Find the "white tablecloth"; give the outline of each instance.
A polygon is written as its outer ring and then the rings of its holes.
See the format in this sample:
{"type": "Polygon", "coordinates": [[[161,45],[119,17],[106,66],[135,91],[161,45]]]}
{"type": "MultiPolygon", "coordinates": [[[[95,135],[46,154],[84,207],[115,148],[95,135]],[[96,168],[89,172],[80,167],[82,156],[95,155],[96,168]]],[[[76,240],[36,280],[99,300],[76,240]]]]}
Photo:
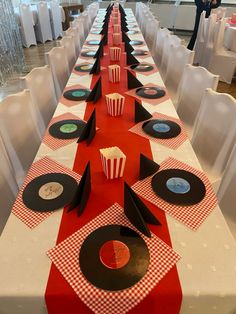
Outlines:
{"type": "MultiPolygon", "coordinates": [[[[167,214],[167,220],[173,248],[182,258],[177,264],[178,273],[183,295],[181,310],[182,314],[231,314],[236,313],[236,245],[218,206],[210,215],[199,229],[195,232],[191,230],[167,214]]],[[[51,263],[45,252],[56,244],[62,213],[62,209],[54,213],[37,227],[32,230],[12,214],[9,219],[0,239],[0,314],[42,314],[47,313],[44,297],[47,282],[50,270],[51,263]]],[[[159,163],[171,156],[192,166],[201,169],[189,140],[188,140],[176,150],[172,150],[150,140],[151,148],[154,160],[159,163]]],[[[37,155],[36,161],[46,155],[72,169],[77,147],[77,143],[73,143],[53,152],[46,144],[42,144],[37,155]]],[[[151,112],[158,112],[175,117],[178,115],[170,99],[156,106],[143,102],[143,106],[151,112]]],[[[57,116],[68,111],[83,119],[87,103],[84,103],[69,108],[59,103],[54,116],[57,116]]],[[[66,87],[78,84],[89,88],[92,76],[79,76],[72,73],[66,87]]],[[[155,73],[149,76],[137,74],[138,79],[144,84],[151,82],[164,87],[164,84],[159,73],[155,73]]],[[[143,39],[142,35],[130,35],[131,39],[143,39]]],[[[89,39],[99,38],[100,35],[89,35],[89,39]]],[[[153,59],[150,57],[144,60],[153,64],[153,59]]],[[[77,63],[84,62],[84,59],[78,58],[77,63]]]]}

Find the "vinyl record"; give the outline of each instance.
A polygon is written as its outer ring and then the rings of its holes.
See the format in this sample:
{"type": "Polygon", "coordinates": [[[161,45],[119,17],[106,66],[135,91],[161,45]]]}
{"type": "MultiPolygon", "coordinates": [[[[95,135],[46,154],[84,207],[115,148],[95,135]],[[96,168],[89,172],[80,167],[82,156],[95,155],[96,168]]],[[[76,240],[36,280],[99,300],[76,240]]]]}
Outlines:
{"type": "Polygon", "coordinates": [[[79,72],[87,72],[89,73],[93,66],[93,64],[81,64],[77,66],[73,69],[79,72]]]}
{"type": "Polygon", "coordinates": [[[151,184],[154,192],[160,197],[167,202],[172,204],[184,206],[188,206],[196,204],[202,201],[205,197],[206,189],[204,184],[201,179],[194,174],[190,172],[180,169],[167,169],[159,172],[153,176],[151,184]]]}
{"type": "Polygon", "coordinates": [[[153,70],[155,68],[151,65],[146,63],[141,63],[137,65],[134,65],[130,66],[131,69],[138,72],[148,72],[153,70]]]}
{"type": "Polygon", "coordinates": [[[81,52],[81,56],[86,57],[90,57],[91,58],[95,56],[96,52],[97,51],[91,50],[86,50],[88,51],[83,51],[81,52]]]}
{"type": "Polygon", "coordinates": [[[140,49],[136,49],[131,53],[135,56],[145,56],[149,54],[149,52],[145,50],[140,49]]]}
{"type": "Polygon", "coordinates": [[[86,124],[85,122],[81,120],[71,119],[63,120],[55,123],[50,126],[49,129],[49,133],[54,137],[60,139],[69,139],[78,138],[81,134],[86,124]]]}
{"type": "Polygon", "coordinates": [[[149,99],[158,99],[164,96],[165,96],[165,91],[161,89],[158,87],[141,87],[136,90],[136,94],[141,97],[149,99]]]}
{"type": "Polygon", "coordinates": [[[102,28],[103,27],[103,23],[97,23],[99,24],[95,24],[94,23],[93,28],[102,28]]]}
{"type": "Polygon", "coordinates": [[[100,28],[96,29],[98,30],[91,30],[90,33],[93,34],[99,35],[102,29],[100,28]]]}
{"type": "Polygon", "coordinates": [[[126,34],[130,35],[137,34],[140,32],[136,30],[129,30],[126,34]]]}
{"type": "Polygon", "coordinates": [[[150,120],[143,123],[142,128],[144,132],[153,137],[161,139],[168,139],[176,137],[181,133],[181,127],[175,122],[169,120],[165,120],[153,119],[154,120],[150,120]]]}
{"type": "Polygon", "coordinates": [[[90,93],[90,90],[88,89],[70,89],[72,90],[67,90],[63,95],[66,99],[74,101],[81,101],[86,100],[90,93]]]}
{"type": "Polygon", "coordinates": [[[62,173],[48,173],[40,176],[34,179],[27,185],[23,191],[22,195],[22,199],[25,205],[32,210],[38,212],[46,212],[55,210],[63,207],[71,202],[76,191],[77,187],[77,181],[69,175],[62,173]]]}
{"type": "Polygon", "coordinates": [[[101,41],[99,40],[90,40],[85,43],[88,45],[99,45],[101,41]]]}
{"type": "Polygon", "coordinates": [[[131,45],[133,46],[134,45],[140,45],[144,44],[144,42],[139,40],[132,40],[129,42],[130,44],[131,45]]]}
{"type": "Polygon", "coordinates": [[[92,232],[85,240],[80,249],[79,258],[80,269],[87,280],[96,287],[102,289],[110,291],[116,291],[129,288],[141,280],[146,273],[148,269],[150,257],[147,245],[141,236],[135,231],[128,227],[119,225],[108,225],[99,228],[92,232]]]}

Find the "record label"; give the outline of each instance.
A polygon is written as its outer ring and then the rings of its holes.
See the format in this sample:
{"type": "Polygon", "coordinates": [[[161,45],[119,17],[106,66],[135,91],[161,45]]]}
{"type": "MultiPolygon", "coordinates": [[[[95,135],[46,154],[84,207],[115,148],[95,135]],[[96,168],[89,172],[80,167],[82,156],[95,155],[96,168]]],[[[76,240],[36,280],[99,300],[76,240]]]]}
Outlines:
{"type": "Polygon", "coordinates": [[[101,289],[111,291],[116,291],[126,289],[134,285],[143,278],[148,269],[150,257],[147,245],[142,237],[137,232],[130,228],[122,225],[108,225],[99,228],[94,231],[84,240],[79,253],[79,263],[81,271],[87,280],[93,285],[101,289]]]}
{"type": "Polygon", "coordinates": [[[63,125],[61,126],[60,126],[59,130],[63,133],[71,133],[75,132],[78,128],[76,124],[71,123],[67,123],[63,125]]]}
{"type": "Polygon", "coordinates": [[[178,136],[181,132],[181,127],[175,122],[169,120],[165,120],[153,119],[143,123],[142,128],[145,133],[153,137],[161,139],[170,139],[178,136]]]}
{"type": "Polygon", "coordinates": [[[81,52],[81,56],[86,57],[91,57],[95,56],[96,52],[96,51],[91,50],[89,51],[83,51],[81,52]]]}
{"type": "Polygon", "coordinates": [[[145,50],[137,49],[135,50],[131,53],[135,56],[145,56],[149,54],[149,52],[145,50]]]}
{"type": "Polygon", "coordinates": [[[166,169],[158,172],[153,176],[151,184],[153,190],[156,194],[158,196],[167,202],[173,204],[183,206],[188,206],[196,204],[200,202],[204,199],[206,191],[205,185],[199,177],[192,173],[188,171],[180,169],[166,169]]]}
{"type": "Polygon", "coordinates": [[[86,100],[90,93],[90,90],[86,89],[70,89],[72,90],[67,90],[63,95],[66,99],[75,101],[79,101],[86,100]]]}
{"type": "Polygon", "coordinates": [[[89,73],[93,66],[92,64],[82,64],[80,65],[79,65],[74,68],[76,71],[83,72],[87,72],[89,73]]]}
{"type": "Polygon", "coordinates": [[[56,182],[48,182],[40,187],[39,191],[39,195],[42,199],[47,200],[55,199],[56,198],[60,196],[63,192],[63,187],[60,183],[56,182]]]}
{"type": "Polygon", "coordinates": [[[81,120],[72,119],[70,119],[59,121],[53,124],[49,127],[49,131],[50,135],[56,138],[61,139],[69,139],[78,138],[81,134],[86,124],[85,122],[81,120]]]}
{"type": "Polygon", "coordinates": [[[154,67],[150,65],[145,63],[143,63],[136,65],[132,65],[130,68],[135,71],[140,72],[148,72],[153,70],[154,68],[154,67]]]}
{"type": "Polygon", "coordinates": [[[110,240],[105,243],[101,248],[99,252],[101,262],[107,267],[112,269],[116,269],[121,268],[127,264],[130,258],[130,253],[129,249],[123,242],[115,240],[110,240]]]}
{"type": "Polygon", "coordinates": [[[62,173],[48,173],[50,174],[45,174],[38,177],[29,182],[23,191],[22,195],[22,199],[25,205],[30,209],[37,212],[44,212],[53,211],[61,208],[69,204],[72,200],[76,191],[78,185],[76,180],[72,177],[66,174],[62,173]]]}
{"type": "Polygon", "coordinates": [[[132,40],[131,42],[130,40],[130,45],[141,45],[145,42],[137,40],[132,40]]]}
{"type": "Polygon", "coordinates": [[[136,90],[136,94],[141,97],[151,99],[158,99],[165,96],[165,90],[163,90],[157,87],[141,87],[136,90]]]}

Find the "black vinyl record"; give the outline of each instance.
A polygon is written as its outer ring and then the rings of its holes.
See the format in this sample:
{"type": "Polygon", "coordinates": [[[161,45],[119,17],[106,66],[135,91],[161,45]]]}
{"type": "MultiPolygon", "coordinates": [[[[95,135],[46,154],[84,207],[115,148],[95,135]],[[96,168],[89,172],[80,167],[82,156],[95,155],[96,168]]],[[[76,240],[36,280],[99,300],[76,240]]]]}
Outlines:
{"type": "Polygon", "coordinates": [[[96,52],[97,51],[91,50],[86,50],[88,51],[83,51],[81,52],[81,56],[91,58],[95,56],[96,52]]]}
{"type": "Polygon", "coordinates": [[[129,30],[126,34],[130,35],[137,34],[140,32],[136,30],[129,30]]]}
{"type": "Polygon", "coordinates": [[[35,178],[27,185],[23,191],[22,195],[22,199],[25,205],[30,209],[37,212],[46,212],[55,210],[63,207],[70,203],[72,200],[77,188],[77,181],[72,177],[66,174],[62,173],[48,173],[35,178]]]}
{"type": "Polygon", "coordinates": [[[140,72],[148,72],[153,70],[155,68],[151,65],[146,63],[141,63],[137,65],[131,65],[130,68],[135,71],[140,72]]]}
{"type": "Polygon", "coordinates": [[[149,52],[145,50],[140,49],[136,49],[131,53],[135,56],[145,56],[149,54],[149,52]]]}
{"type": "Polygon", "coordinates": [[[136,284],[146,273],[148,269],[150,257],[148,248],[142,237],[135,231],[128,227],[120,225],[108,225],[99,228],[94,231],[86,238],[81,247],[79,255],[79,262],[82,273],[89,282],[98,288],[110,291],[116,291],[126,289],[136,284]]]}
{"type": "Polygon", "coordinates": [[[99,24],[95,24],[94,23],[93,28],[102,28],[103,27],[103,23],[97,23],[99,24]]]}
{"type": "Polygon", "coordinates": [[[136,94],[141,97],[149,99],[158,99],[164,96],[165,96],[165,91],[158,87],[141,87],[136,90],[136,94]]]}
{"type": "Polygon", "coordinates": [[[150,120],[143,123],[142,128],[144,132],[153,137],[161,139],[168,139],[176,137],[181,133],[181,127],[175,122],[168,120],[152,119],[154,120],[150,120]]]}
{"type": "Polygon", "coordinates": [[[63,95],[66,99],[74,101],[81,101],[86,100],[90,93],[90,90],[88,89],[74,89],[70,90],[67,90],[63,95]]]}
{"type": "Polygon", "coordinates": [[[69,139],[78,138],[81,134],[86,124],[85,122],[81,120],[71,119],[66,119],[68,120],[63,120],[55,123],[50,126],[49,129],[49,133],[54,137],[60,139],[69,139]]]}
{"type": "Polygon", "coordinates": [[[134,45],[141,45],[145,42],[138,40],[132,40],[129,42],[130,44],[131,45],[133,46],[134,45]]]}
{"type": "Polygon", "coordinates": [[[91,30],[90,33],[93,34],[99,35],[102,29],[103,28],[99,28],[96,30],[91,30]]]}
{"type": "Polygon", "coordinates": [[[73,69],[79,72],[88,72],[88,74],[91,70],[93,66],[93,64],[82,64],[78,65],[73,69]]]}
{"type": "Polygon", "coordinates": [[[160,197],[167,202],[172,204],[184,206],[188,206],[196,204],[202,201],[205,197],[206,189],[204,184],[201,179],[191,172],[180,169],[167,169],[159,172],[153,176],[151,184],[154,192],[160,197]]]}
{"type": "Polygon", "coordinates": [[[101,41],[99,40],[90,40],[85,43],[88,45],[99,45],[101,41]]]}

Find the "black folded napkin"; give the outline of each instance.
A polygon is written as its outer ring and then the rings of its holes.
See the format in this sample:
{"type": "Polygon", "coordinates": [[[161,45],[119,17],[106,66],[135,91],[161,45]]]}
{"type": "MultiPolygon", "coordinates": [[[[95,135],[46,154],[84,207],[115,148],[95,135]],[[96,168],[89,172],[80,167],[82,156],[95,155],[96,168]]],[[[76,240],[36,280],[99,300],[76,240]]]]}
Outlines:
{"type": "Polygon", "coordinates": [[[128,69],[127,71],[127,77],[128,89],[132,89],[136,88],[144,86],[143,85],[128,69]]]}
{"type": "Polygon", "coordinates": [[[100,59],[98,56],[92,68],[89,73],[92,74],[99,74],[100,72],[100,59]]]}
{"type": "Polygon", "coordinates": [[[152,114],[150,114],[136,99],[135,101],[135,119],[134,119],[136,123],[147,120],[151,118],[152,118],[152,114]]]}
{"type": "Polygon", "coordinates": [[[126,60],[127,65],[133,65],[141,63],[129,52],[127,52],[126,54],[126,58],[127,62],[126,60]]]}
{"type": "Polygon", "coordinates": [[[129,43],[125,42],[125,51],[126,53],[130,53],[134,51],[134,49],[129,43]]]}
{"type": "Polygon", "coordinates": [[[89,198],[91,190],[91,179],[90,166],[90,162],[88,162],[84,172],[80,181],[77,188],[76,192],[68,209],[68,212],[72,211],[73,209],[77,208],[77,215],[80,216],[83,212],[85,208],[89,198]]]}
{"type": "Polygon", "coordinates": [[[158,171],[160,167],[160,165],[155,162],[144,155],[140,153],[140,167],[139,176],[139,180],[142,180],[151,175],[152,175],[158,171]]]}
{"type": "Polygon", "coordinates": [[[87,122],[87,123],[82,132],[77,142],[78,143],[82,142],[82,141],[86,140],[88,145],[91,143],[96,133],[96,113],[95,109],[94,109],[90,117],[87,122]]]}
{"type": "Polygon", "coordinates": [[[95,59],[103,57],[104,53],[104,48],[103,50],[104,46],[103,48],[104,45],[102,41],[101,42],[98,49],[93,57],[93,58],[97,58],[95,59]]]}
{"type": "Polygon", "coordinates": [[[132,224],[141,232],[145,235],[150,238],[151,234],[149,229],[146,223],[148,223],[156,225],[161,225],[161,224],[158,220],[150,211],[147,207],[133,190],[129,187],[127,183],[125,181],[124,186],[124,210],[125,214],[132,224]]]}
{"type": "Polygon", "coordinates": [[[122,41],[128,43],[131,41],[129,37],[127,36],[125,32],[122,32],[122,41]]]}

